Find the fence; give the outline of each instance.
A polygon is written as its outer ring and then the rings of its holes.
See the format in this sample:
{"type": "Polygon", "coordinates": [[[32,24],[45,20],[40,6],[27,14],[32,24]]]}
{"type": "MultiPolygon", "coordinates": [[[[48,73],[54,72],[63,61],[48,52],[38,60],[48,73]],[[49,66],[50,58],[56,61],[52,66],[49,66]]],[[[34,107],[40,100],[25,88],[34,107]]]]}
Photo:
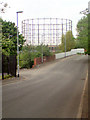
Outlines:
{"type": "Polygon", "coordinates": [[[2,79],[4,79],[4,76],[8,74],[9,75],[17,77],[16,76],[16,70],[17,62],[16,55],[10,56],[8,57],[4,55],[2,55],[2,79]]]}

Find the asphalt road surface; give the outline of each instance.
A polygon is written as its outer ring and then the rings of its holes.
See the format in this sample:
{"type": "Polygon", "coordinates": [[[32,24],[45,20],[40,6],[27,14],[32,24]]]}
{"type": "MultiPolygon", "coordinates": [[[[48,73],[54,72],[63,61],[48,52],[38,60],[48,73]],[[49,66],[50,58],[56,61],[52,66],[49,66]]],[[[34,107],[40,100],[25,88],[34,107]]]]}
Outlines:
{"type": "Polygon", "coordinates": [[[24,79],[13,83],[3,85],[2,94],[3,92],[3,98],[2,96],[3,104],[3,118],[76,118],[78,113],[81,97],[84,86],[86,76],[88,65],[88,57],[83,55],[77,55],[63,59],[61,59],[55,62],[45,64],[45,65],[35,69],[25,70],[21,70],[20,73],[21,76],[24,76],[24,79]]]}

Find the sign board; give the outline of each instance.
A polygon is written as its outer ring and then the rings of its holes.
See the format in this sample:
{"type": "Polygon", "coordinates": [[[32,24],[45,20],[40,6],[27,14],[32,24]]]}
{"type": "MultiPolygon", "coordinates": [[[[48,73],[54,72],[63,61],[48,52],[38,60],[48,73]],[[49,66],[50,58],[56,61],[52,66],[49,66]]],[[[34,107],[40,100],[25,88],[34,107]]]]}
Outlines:
{"type": "Polygon", "coordinates": [[[88,3],[88,8],[90,14],[90,0],[88,3]]]}

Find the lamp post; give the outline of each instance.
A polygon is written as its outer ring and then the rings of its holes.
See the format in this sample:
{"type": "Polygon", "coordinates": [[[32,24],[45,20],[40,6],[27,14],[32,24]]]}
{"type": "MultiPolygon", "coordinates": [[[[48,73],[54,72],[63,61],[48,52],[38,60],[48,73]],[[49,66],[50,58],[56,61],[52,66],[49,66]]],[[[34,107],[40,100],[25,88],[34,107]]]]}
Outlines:
{"type": "Polygon", "coordinates": [[[42,41],[41,45],[42,57],[42,64],[43,62],[43,44],[44,34],[42,34],[42,41]]]}
{"type": "MultiPolygon", "coordinates": [[[[90,0],[88,3],[88,49],[89,61],[90,61],[90,0]]],[[[90,66],[90,62],[89,62],[89,66],[90,66]]],[[[90,71],[90,67],[89,68],[90,71]]],[[[89,73],[90,73],[90,72],[89,71],[89,73]]]]}
{"type": "Polygon", "coordinates": [[[88,3],[88,8],[87,8],[84,10],[79,13],[82,14],[86,15],[90,14],[90,0],[88,3]]]}
{"type": "Polygon", "coordinates": [[[18,35],[19,37],[18,32],[18,13],[23,13],[23,11],[19,11],[15,13],[17,13],[17,75],[19,78],[19,40],[18,35]]]}
{"type": "Polygon", "coordinates": [[[90,0],[88,3],[88,12],[90,15],[90,0]]]}
{"type": "Polygon", "coordinates": [[[88,3],[88,8],[87,8],[84,10],[79,13],[82,14],[89,16],[88,17],[88,55],[90,55],[90,0],[88,3]]]}
{"type": "MultiPolygon", "coordinates": [[[[67,42],[66,44],[66,39],[67,39],[65,34],[65,58],[66,56],[66,48],[67,50],[66,46],[67,42]]],[[[67,33],[67,18],[66,20],[66,35],[67,33]]]]}
{"type": "Polygon", "coordinates": [[[41,46],[42,46],[42,64],[43,62],[43,42],[41,46]]]}

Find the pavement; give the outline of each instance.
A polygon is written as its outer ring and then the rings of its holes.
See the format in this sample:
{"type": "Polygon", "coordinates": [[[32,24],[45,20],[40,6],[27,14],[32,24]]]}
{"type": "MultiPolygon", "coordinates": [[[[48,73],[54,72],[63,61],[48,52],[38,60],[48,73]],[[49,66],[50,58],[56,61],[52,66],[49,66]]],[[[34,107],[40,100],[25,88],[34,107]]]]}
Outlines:
{"type": "Polygon", "coordinates": [[[81,98],[79,109],[78,113],[77,118],[84,118],[82,119],[87,118],[88,118],[88,120],[89,120],[88,116],[88,72],[87,70],[87,74],[84,86],[81,98]]]}
{"type": "Polygon", "coordinates": [[[87,81],[85,88],[83,96],[83,102],[82,111],[81,118],[88,118],[88,83],[87,81]]]}
{"type": "Polygon", "coordinates": [[[66,58],[47,63],[43,65],[41,65],[36,68],[32,69],[26,69],[20,70],[20,78],[13,78],[8,80],[4,80],[3,83],[2,89],[3,97],[2,95],[3,103],[3,109],[2,107],[3,113],[3,118],[77,118],[78,113],[79,111],[81,99],[83,92],[83,91],[85,84],[87,72],[88,64],[88,60],[87,62],[88,57],[83,55],[77,55],[66,58]]]}

